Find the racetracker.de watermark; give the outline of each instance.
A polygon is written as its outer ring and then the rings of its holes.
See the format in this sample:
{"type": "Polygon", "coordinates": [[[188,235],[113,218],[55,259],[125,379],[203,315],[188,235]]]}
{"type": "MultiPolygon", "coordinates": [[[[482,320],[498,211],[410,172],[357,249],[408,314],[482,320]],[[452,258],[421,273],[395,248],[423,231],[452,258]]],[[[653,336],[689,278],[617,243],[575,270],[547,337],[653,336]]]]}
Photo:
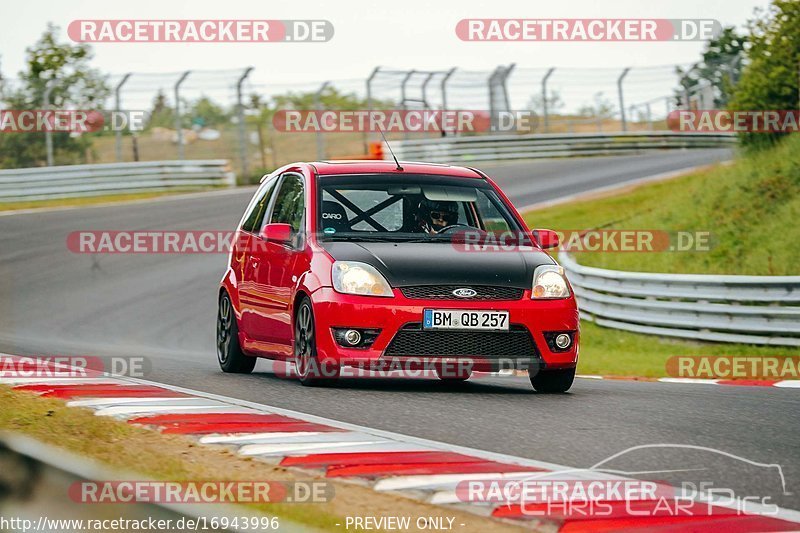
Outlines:
{"type": "Polygon", "coordinates": [[[711,19],[529,19],[515,18],[509,19],[477,18],[460,20],[456,25],[455,31],[458,38],[464,41],[555,41],[588,42],[611,41],[615,42],[682,41],[706,41],[719,35],[723,28],[719,21],[711,19]]]}
{"type": "MultiPolygon", "coordinates": [[[[423,357],[408,356],[402,357],[361,360],[350,360],[341,365],[331,360],[320,360],[313,358],[306,362],[306,366],[299,371],[294,362],[272,361],[272,371],[276,377],[295,380],[301,373],[305,376],[323,379],[347,378],[364,379],[400,378],[405,379],[434,378],[461,380],[490,377],[515,376],[525,371],[534,376],[541,370],[540,363],[529,358],[467,356],[451,357],[445,356],[423,357]]],[[[565,353],[575,348],[566,348],[565,353]]],[[[574,338],[574,332],[567,332],[574,338]]]]}
{"type": "Polygon", "coordinates": [[[705,379],[745,379],[768,380],[785,380],[800,379],[800,356],[724,356],[673,356],[668,359],[666,365],[666,372],[668,376],[680,378],[705,379]]]}
{"type": "Polygon", "coordinates": [[[55,355],[53,356],[0,356],[0,376],[15,378],[90,378],[105,375],[144,378],[152,374],[152,364],[149,358],[142,356],[108,356],[104,357],[92,356],[77,356],[55,355]]]}
{"type": "Polygon", "coordinates": [[[800,111],[794,110],[757,110],[743,111],[721,110],[674,110],[667,116],[667,123],[671,130],[682,132],[727,133],[796,133],[800,131],[800,111]]]}
{"type": "Polygon", "coordinates": [[[0,110],[0,133],[40,133],[44,132],[59,133],[81,134],[102,131],[142,131],[150,113],[142,110],[120,111],[60,109],[38,110],[0,110]]]}
{"type": "Polygon", "coordinates": [[[227,253],[231,251],[234,240],[238,238],[240,247],[246,247],[251,251],[267,251],[268,243],[260,239],[251,239],[248,235],[231,231],[220,231],[202,230],[180,231],[158,230],[144,231],[100,230],[98,231],[75,231],[68,234],[66,241],[68,249],[73,253],[106,254],[164,254],[227,253]]]}
{"type": "MultiPolygon", "coordinates": [[[[713,248],[712,232],[702,231],[679,231],[628,229],[614,229],[608,228],[587,230],[553,230],[558,236],[558,250],[570,252],[705,252],[713,248]]],[[[453,247],[460,252],[515,252],[532,250],[532,236],[526,232],[506,231],[490,232],[475,230],[466,230],[458,232],[454,232],[452,238],[453,247]]]]}
{"type": "Polygon", "coordinates": [[[386,110],[277,110],[273,117],[273,125],[276,131],[284,133],[382,132],[427,133],[511,132],[529,132],[537,130],[538,118],[534,111],[500,111],[492,113],[484,110],[418,110],[388,109],[386,110]]]}
{"type": "Polygon", "coordinates": [[[133,43],[214,43],[225,42],[248,43],[327,42],[331,40],[334,34],[333,24],[326,20],[273,20],[259,19],[251,20],[207,19],[137,20],[139,19],[116,20],[72,20],[67,29],[68,35],[74,42],[133,43]]]}
{"type": "Polygon", "coordinates": [[[174,481],[128,480],[126,481],[79,481],[70,485],[68,492],[71,501],[83,504],[131,504],[148,503],[171,504],[231,504],[286,503],[327,503],[334,497],[334,486],[326,481],[293,482],[275,481],[174,481]]]}

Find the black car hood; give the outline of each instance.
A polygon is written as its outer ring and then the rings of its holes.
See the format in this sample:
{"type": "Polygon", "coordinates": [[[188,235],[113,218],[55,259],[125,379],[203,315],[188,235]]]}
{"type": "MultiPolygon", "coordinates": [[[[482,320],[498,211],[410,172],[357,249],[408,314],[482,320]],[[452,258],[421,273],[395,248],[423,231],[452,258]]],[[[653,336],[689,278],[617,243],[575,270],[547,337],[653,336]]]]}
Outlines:
{"type": "Polygon", "coordinates": [[[503,286],[527,289],[531,287],[534,269],[538,266],[555,264],[554,260],[544,252],[536,250],[520,251],[492,251],[466,252],[458,249],[449,242],[432,243],[322,242],[323,247],[337,260],[357,261],[370,264],[380,271],[392,286],[397,287],[444,284],[483,285],[503,286]]]}

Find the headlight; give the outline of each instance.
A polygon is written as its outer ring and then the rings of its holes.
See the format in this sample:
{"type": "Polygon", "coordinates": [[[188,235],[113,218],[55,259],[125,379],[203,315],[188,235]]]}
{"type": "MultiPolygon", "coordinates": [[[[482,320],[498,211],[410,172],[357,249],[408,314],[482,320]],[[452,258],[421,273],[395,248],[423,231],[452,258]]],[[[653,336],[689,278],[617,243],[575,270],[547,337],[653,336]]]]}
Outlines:
{"type": "Polygon", "coordinates": [[[565,278],[563,268],[556,265],[543,265],[535,268],[532,295],[532,299],[548,299],[567,298],[570,294],[569,288],[565,278]]]}
{"type": "Polygon", "coordinates": [[[391,288],[386,280],[375,268],[368,264],[360,262],[346,261],[337,261],[333,264],[332,271],[332,280],[334,288],[338,292],[343,293],[369,296],[392,297],[393,293],[391,288]]]}

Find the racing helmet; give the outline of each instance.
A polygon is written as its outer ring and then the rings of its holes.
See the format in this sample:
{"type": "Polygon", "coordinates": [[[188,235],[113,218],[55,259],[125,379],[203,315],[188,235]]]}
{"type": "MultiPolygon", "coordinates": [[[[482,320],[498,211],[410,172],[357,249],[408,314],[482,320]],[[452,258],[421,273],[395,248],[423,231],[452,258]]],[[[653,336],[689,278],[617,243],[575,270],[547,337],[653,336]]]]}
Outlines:
{"type": "Polygon", "coordinates": [[[431,227],[443,227],[452,225],[457,223],[458,219],[458,206],[457,202],[451,201],[435,201],[424,198],[418,203],[417,213],[417,217],[421,224],[431,227]]]}

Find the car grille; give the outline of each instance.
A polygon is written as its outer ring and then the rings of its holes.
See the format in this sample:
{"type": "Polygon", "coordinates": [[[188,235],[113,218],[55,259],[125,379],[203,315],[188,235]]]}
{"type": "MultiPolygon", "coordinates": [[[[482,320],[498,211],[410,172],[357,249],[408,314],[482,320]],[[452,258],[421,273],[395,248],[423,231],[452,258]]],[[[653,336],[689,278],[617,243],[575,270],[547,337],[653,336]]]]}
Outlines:
{"type": "Polygon", "coordinates": [[[518,300],[522,298],[524,291],[518,288],[497,286],[444,285],[432,285],[430,286],[424,286],[402,287],[400,290],[406,298],[415,299],[450,300],[472,301],[479,300],[518,300]],[[453,290],[467,288],[474,290],[477,294],[472,297],[464,298],[453,295],[453,290]]]}
{"type": "Polygon", "coordinates": [[[447,357],[458,356],[481,357],[535,357],[538,353],[527,329],[520,325],[511,325],[509,332],[473,331],[424,331],[419,323],[405,325],[395,336],[384,353],[384,357],[399,357],[403,356],[432,357],[440,356],[447,357]]]}

